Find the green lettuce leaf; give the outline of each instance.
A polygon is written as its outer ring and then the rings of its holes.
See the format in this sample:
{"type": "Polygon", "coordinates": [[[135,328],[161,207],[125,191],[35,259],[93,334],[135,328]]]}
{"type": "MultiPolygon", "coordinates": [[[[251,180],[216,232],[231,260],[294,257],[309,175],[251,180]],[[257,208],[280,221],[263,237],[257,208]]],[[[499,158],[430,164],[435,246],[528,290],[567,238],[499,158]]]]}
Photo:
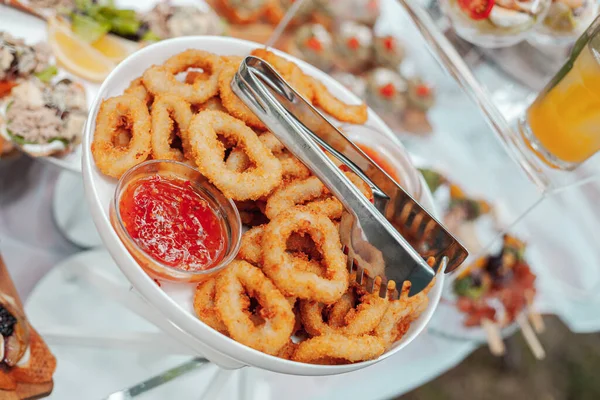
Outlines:
{"type": "Polygon", "coordinates": [[[78,14],[72,14],[72,20],[71,29],[77,36],[86,42],[90,43],[96,41],[110,31],[111,27],[109,23],[97,20],[89,16],[78,14]]]}
{"type": "Polygon", "coordinates": [[[145,42],[156,42],[161,40],[161,38],[156,34],[153,31],[149,30],[141,37],[141,40],[145,42]]]}
{"type": "Polygon", "coordinates": [[[463,278],[457,279],[454,284],[454,290],[457,295],[462,296],[468,297],[474,299],[476,299],[482,296],[484,292],[484,288],[482,284],[482,286],[475,286],[471,278],[467,276],[463,278]]]}
{"type": "Polygon", "coordinates": [[[6,130],[9,136],[14,143],[20,146],[22,146],[26,144],[29,144],[22,136],[14,134],[10,129],[6,128],[6,130]]]}
{"type": "MultiPolygon", "coordinates": [[[[54,65],[50,65],[52,66],[49,66],[43,70],[34,74],[39,80],[45,83],[49,83],[52,79],[58,72],[58,68],[54,65]]],[[[7,110],[8,112],[8,107],[7,110]]]]}

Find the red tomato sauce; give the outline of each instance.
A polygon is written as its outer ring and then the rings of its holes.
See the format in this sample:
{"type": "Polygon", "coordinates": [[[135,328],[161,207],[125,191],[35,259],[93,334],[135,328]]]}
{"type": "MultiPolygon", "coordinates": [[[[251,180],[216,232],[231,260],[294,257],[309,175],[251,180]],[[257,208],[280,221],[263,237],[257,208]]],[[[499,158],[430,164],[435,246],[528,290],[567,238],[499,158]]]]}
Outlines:
{"type": "Polygon", "coordinates": [[[187,181],[156,176],[150,176],[136,181],[129,185],[121,196],[119,207],[121,217],[124,225],[129,234],[138,245],[142,249],[154,259],[168,266],[185,271],[192,271],[206,270],[217,264],[224,256],[227,241],[223,221],[213,210],[207,200],[187,181]]]}
{"type": "Polygon", "coordinates": [[[383,157],[377,152],[373,149],[365,145],[357,143],[356,145],[368,156],[382,169],[390,175],[396,182],[396,183],[401,184],[398,174],[397,170],[390,164],[388,160],[383,157]]]}

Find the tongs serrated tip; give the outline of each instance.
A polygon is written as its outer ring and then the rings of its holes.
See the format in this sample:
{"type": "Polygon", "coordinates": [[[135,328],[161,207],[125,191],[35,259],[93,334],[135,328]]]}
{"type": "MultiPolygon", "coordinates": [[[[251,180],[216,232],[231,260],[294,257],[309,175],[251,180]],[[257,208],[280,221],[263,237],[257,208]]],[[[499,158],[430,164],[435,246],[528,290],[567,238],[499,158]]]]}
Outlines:
{"type": "Polygon", "coordinates": [[[234,92],[258,117],[288,149],[308,167],[342,203],[347,211],[342,219],[340,234],[349,261],[348,270],[356,272],[357,280],[373,292],[378,287],[380,295],[384,296],[392,281],[401,288],[405,281],[410,281],[411,286],[409,295],[414,295],[427,287],[437,272],[452,272],[467,258],[467,250],[442,225],[359,148],[334,126],[317,110],[299,94],[265,61],[253,56],[247,56],[243,61],[231,84],[234,92]],[[322,147],[369,184],[373,191],[375,199],[374,204],[370,203],[324,153],[318,146],[322,147]],[[429,265],[425,260],[435,258],[435,264],[429,265]],[[372,284],[377,277],[380,286],[372,284]]]}

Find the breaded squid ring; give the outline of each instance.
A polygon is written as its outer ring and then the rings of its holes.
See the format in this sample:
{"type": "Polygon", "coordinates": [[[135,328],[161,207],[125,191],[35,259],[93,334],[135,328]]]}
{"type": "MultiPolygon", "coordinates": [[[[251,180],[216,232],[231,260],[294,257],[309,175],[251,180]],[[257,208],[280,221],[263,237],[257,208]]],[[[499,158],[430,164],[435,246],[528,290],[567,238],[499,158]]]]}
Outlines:
{"type": "Polygon", "coordinates": [[[286,80],[289,85],[293,88],[309,102],[312,103],[314,98],[314,89],[311,82],[312,78],[308,77],[294,62],[288,60],[283,57],[279,56],[272,52],[263,48],[257,48],[250,53],[253,55],[262,59],[272,65],[275,70],[286,80]]]}
{"type": "MultiPolygon", "coordinates": [[[[237,256],[238,258],[257,266],[262,266],[262,238],[266,224],[255,226],[245,232],[242,236],[240,249],[237,256]]],[[[311,272],[323,277],[324,268],[316,261],[305,259],[310,257],[313,249],[306,249],[306,240],[301,236],[297,234],[292,234],[288,240],[287,245],[288,251],[295,253],[293,257],[294,267],[302,271],[311,272]],[[299,257],[300,254],[305,254],[303,258],[299,257]]]]}
{"type": "MultiPolygon", "coordinates": [[[[241,172],[250,167],[251,163],[248,157],[242,148],[234,148],[227,159],[226,164],[227,168],[232,171],[241,172]]],[[[270,132],[264,132],[258,136],[260,141],[277,157],[278,153],[281,153],[285,148],[281,142],[270,132]]]]}
{"type": "Polygon", "coordinates": [[[101,105],[96,118],[96,126],[91,149],[96,165],[103,174],[113,177],[118,178],[132,167],[146,160],[150,154],[151,134],[150,136],[151,120],[146,105],[139,99],[130,95],[122,95],[104,100],[101,105]],[[131,127],[131,139],[126,146],[116,146],[114,140],[116,135],[122,135],[122,122],[127,121],[127,128],[131,127]]]}
{"type": "Polygon", "coordinates": [[[300,206],[280,213],[268,223],[263,234],[262,245],[263,270],[285,294],[330,304],[338,300],[348,288],[349,280],[349,274],[346,265],[346,257],[342,251],[338,232],[335,226],[326,216],[309,211],[300,206]],[[314,273],[301,271],[294,267],[294,257],[286,251],[288,238],[295,232],[309,234],[315,243],[323,259],[323,264],[326,268],[325,277],[321,277],[314,273]]]}
{"type": "Polygon", "coordinates": [[[363,124],[367,122],[368,118],[368,110],[365,103],[353,105],[346,104],[329,92],[325,85],[315,79],[311,78],[311,83],[313,88],[314,98],[314,105],[320,108],[328,114],[340,121],[355,124],[363,124]]]}
{"type": "Polygon", "coordinates": [[[187,84],[191,84],[193,85],[197,80],[204,81],[209,80],[212,74],[207,71],[202,71],[192,70],[187,72],[184,82],[187,84]]]}
{"type": "Polygon", "coordinates": [[[220,0],[218,6],[223,12],[226,16],[228,20],[236,24],[249,24],[253,23],[257,21],[261,18],[272,1],[273,0],[264,0],[263,4],[259,7],[253,10],[248,10],[242,11],[239,6],[229,4],[229,0],[220,0]]]}
{"type": "Polygon", "coordinates": [[[262,122],[237,96],[231,89],[231,82],[238,68],[231,65],[227,65],[220,72],[218,80],[218,90],[222,104],[229,113],[235,117],[245,122],[249,126],[263,130],[266,130],[266,126],[262,122]]]}
{"type": "Polygon", "coordinates": [[[344,209],[341,203],[334,197],[330,195],[328,190],[318,178],[314,176],[303,180],[295,180],[275,190],[269,197],[266,204],[265,215],[270,219],[275,218],[278,214],[295,206],[303,204],[308,210],[325,215],[331,219],[340,219],[344,209]],[[325,196],[329,196],[323,199],[321,199],[325,196]]]}
{"type": "Polygon", "coordinates": [[[211,53],[200,50],[190,49],[174,56],[170,58],[161,66],[154,65],[145,71],[142,78],[144,86],[154,95],[167,94],[172,94],[180,97],[192,104],[203,103],[218,93],[218,78],[221,67],[221,62],[219,57],[211,53]],[[207,79],[196,80],[191,84],[181,82],[176,79],[176,75],[187,70],[189,68],[201,68],[205,71],[209,71],[210,75],[207,79]]]}
{"type": "MultiPolygon", "coordinates": [[[[352,336],[367,334],[377,327],[388,307],[388,300],[380,297],[377,293],[373,294],[364,292],[359,298],[359,303],[355,308],[351,306],[341,322],[338,314],[336,323],[342,323],[338,326],[333,326],[323,320],[323,314],[324,304],[315,301],[305,300],[300,301],[299,305],[301,314],[305,329],[310,335],[315,336],[334,333],[352,336]]],[[[341,308],[345,308],[348,304],[348,296],[343,296],[332,306],[334,307],[341,301],[341,308]]],[[[339,315],[342,310],[336,310],[339,315]]]]}
{"type": "Polygon", "coordinates": [[[295,322],[295,317],[290,304],[269,278],[258,268],[253,266],[245,261],[235,260],[216,277],[216,287],[215,304],[220,315],[232,338],[237,341],[255,349],[275,356],[288,342],[293,330],[295,322]],[[259,316],[266,321],[260,325],[255,325],[251,319],[248,309],[250,302],[249,297],[255,298],[262,309],[259,316]]]}
{"type": "Polygon", "coordinates": [[[227,111],[223,106],[221,100],[218,96],[214,96],[209,99],[205,102],[198,105],[197,104],[197,108],[198,112],[206,110],[219,111],[223,112],[227,112],[227,111]]]}
{"type": "MultiPolygon", "coordinates": [[[[179,133],[182,143],[186,141],[186,133],[193,115],[189,104],[181,98],[173,95],[158,95],[153,103],[151,112],[152,128],[151,142],[153,159],[173,160],[183,162],[187,161],[187,159],[181,150],[170,147],[175,136],[174,127],[174,121],[178,123],[179,133]]],[[[187,144],[182,147],[187,147],[187,144]]]]}
{"type": "MultiPolygon", "coordinates": [[[[265,215],[270,219],[274,218],[281,211],[297,205],[303,204],[310,210],[327,215],[330,219],[335,220],[341,218],[344,208],[338,200],[330,194],[328,190],[317,177],[313,176],[305,179],[299,179],[289,182],[287,185],[281,186],[272,193],[267,200],[265,211],[265,215]]],[[[371,188],[362,179],[352,172],[345,172],[345,174],[354,185],[372,202],[373,196],[371,188]]],[[[286,163],[282,161],[283,178],[289,177],[286,163]]]]}
{"type": "Polygon", "coordinates": [[[303,179],[307,178],[311,175],[311,171],[297,158],[286,149],[283,151],[275,155],[280,162],[282,166],[282,170],[283,178],[288,179],[303,179]]]}
{"type": "Polygon", "coordinates": [[[268,131],[260,134],[259,138],[264,145],[274,154],[278,154],[285,150],[285,146],[272,132],[268,131]]]}
{"type": "Polygon", "coordinates": [[[228,333],[227,328],[223,322],[215,307],[215,293],[216,279],[210,279],[197,285],[193,302],[193,306],[197,317],[212,328],[227,336],[228,333]]]}
{"type": "Polygon", "coordinates": [[[413,320],[417,318],[428,305],[427,291],[425,290],[409,298],[407,289],[403,289],[400,299],[391,301],[379,324],[375,328],[372,333],[381,339],[386,349],[389,349],[396,341],[400,339],[405,332],[408,324],[413,320]]]}
{"type": "Polygon", "coordinates": [[[292,357],[294,361],[309,363],[320,363],[324,361],[329,364],[331,359],[340,359],[355,362],[374,359],[380,356],[384,351],[384,347],[380,339],[376,337],[367,335],[350,337],[337,334],[329,334],[315,337],[300,343],[292,357]]]}
{"type": "Polygon", "coordinates": [[[133,96],[137,98],[143,102],[148,106],[152,104],[153,100],[153,96],[146,88],[143,83],[142,77],[138,77],[130,83],[129,87],[124,90],[124,94],[133,96]]]}
{"type": "Polygon", "coordinates": [[[225,161],[225,165],[228,170],[236,172],[242,172],[246,170],[250,167],[251,163],[248,157],[245,153],[243,149],[237,147],[232,149],[229,155],[225,161]]]}
{"type": "Polygon", "coordinates": [[[260,265],[262,262],[262,237],[265,225],[262,225],[251,228],[242,235],[240,248],[237,257],[254,265],[260,265]]]}
{"type": "Polygon", "coordinates": [[[337,302],[330,306],[328,313],[328,325],[332,327],[343,327],[346,323],[346,317],[350,310],[354,309],[356,301],[356,296],[354,291],[348,290],[337,302]]]}
{"type": "Polygon", "coordinates": [[[205,176],[228,197],[235,200],[254,200],[267,195],[280,184],[282,177],[281,164],[258,138],[255,132],[238,119],[224,113],[216,111],[203,111],[193,117],[188,130],[187,140],[195,161],[201,173],[205,176]],[[255,166],[251,169],[241,172],[230,171],[226,167],[224,161],[224,146],[217,138],[218,134],[224,135],[225,139],[234,141],[236,145],[244,149],[255,166]]]}

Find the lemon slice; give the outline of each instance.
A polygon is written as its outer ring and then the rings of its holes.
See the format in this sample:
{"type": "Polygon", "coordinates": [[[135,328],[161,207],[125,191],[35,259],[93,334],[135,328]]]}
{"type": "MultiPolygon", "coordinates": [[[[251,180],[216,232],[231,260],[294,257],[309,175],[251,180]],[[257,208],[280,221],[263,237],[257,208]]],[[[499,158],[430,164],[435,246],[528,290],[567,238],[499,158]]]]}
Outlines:
{"type": "Polygon", "coordinates": [[[50,18],[48,22],[48,41],[59,64],[71,72],[85,79],[96,82],[102,82],[105,78],[116,65],[114,61],[107,57],[87,43],[81,40],[73,34],[68,25],[55,18],[50,18]]]}
{"type": "Polygon", "coordinates": [[[137,43],[122,39],[109,34],[105,34],[90,45],[112,61],[117,63],[121,61],[138,48],[137,43]]]}

